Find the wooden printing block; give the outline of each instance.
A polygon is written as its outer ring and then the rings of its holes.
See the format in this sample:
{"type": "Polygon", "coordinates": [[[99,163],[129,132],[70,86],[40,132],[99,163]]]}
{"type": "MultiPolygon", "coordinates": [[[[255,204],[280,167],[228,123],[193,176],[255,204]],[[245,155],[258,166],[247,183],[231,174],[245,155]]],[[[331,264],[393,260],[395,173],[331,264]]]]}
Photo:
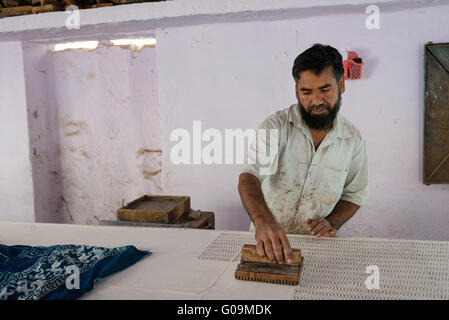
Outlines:
{"type": "Polygon", "coordinates": [[[197,210],[198,215],[194,217],[190,216],[190,214],[184,216],[175,223],[171,224],[165,224],[142,222],[122,221],[100,220],[99,225],[125,226],[147,227],[172,228],[183,228],[206,229],[215,229],[214,212],[206,212],[197,210]]]}
{"type": "Polygon", "coordinates": [[[184,196],[167,196],[145,195],[131,202],[125,206],[117,210],[117,220],[120,221],[145,222],[154,223],[169,224],[176,223],[184,214],[190,210],[190,197],[184,196]]]}
{"type": "Polygon", "coordinates": [[[190,210],[190,212],[182,218],[180,219],[178,223],[188,222],[188,228],[201,229],[215,229],[215,225],[214,212],[203,211],[197,210],[190,210]]]}
{"type": "Polygon", "coordinates": [[[241,260],[235,272],[235,278],[239,280],[244,280],[291,285],[298,285],[302,269],[303,259],[301,255],[301,250],[297,249],[292,249],[292,262],[289,263],[285,262],[282,264],[275,264],[268,259],[258,255],[255,245],[246,244],[242,247],[241,256],[241,260]]]}

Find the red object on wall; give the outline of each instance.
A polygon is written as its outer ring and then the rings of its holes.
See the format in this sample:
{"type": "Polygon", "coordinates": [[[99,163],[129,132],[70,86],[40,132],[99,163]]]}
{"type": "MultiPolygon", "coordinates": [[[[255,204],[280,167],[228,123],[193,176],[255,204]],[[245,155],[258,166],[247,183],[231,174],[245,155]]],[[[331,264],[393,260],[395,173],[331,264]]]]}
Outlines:
{"type": "Polygon", "coordinates": [[[352,51],[348,51],[348,59],[343,61],[343,66],[345,71],[344,74],[345,80],[349,78],[350,79],[360,79],[362,74],[362,69],[363,63],[361,59],[357,54],[356,52],[352,51]]]}

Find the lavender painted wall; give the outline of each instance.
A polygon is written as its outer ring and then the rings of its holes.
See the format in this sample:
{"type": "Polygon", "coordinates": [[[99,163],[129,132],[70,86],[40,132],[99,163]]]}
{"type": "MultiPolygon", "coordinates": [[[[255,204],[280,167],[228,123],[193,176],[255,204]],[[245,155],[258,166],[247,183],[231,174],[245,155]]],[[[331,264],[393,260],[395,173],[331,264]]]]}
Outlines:
{"type": "Polygon", "coordinates": [[[240,166],[172,165],[168,158],[170,147],[174,145],[169,139],[169,133],[176,128],[185,128],[192,132],[192,120],[201,120],[204,128],[254,128],[269,115],[296,102],[291,71],[294,58],[315,42],[331,44],[339,49],[356,50],[365,61],[362,80],[347,82],[341,112],[361,130],[368,144],[370,175],[370,197],[368,203],[341,230],[340,235],[351,236],[449,240],[449,185],[422,185],[423,128],[423,47],[426,42],[447,42],[449,38],[448,5],[437,8],[423,8],[381,13],[380,30],[368,30],[365,26],[365,13],[318,16],[295,20],[215,24],[158,30],[158,65],[163,134],[165,193],[187,193],[192,196],[192,207],[215,211],[217,228],[247,230],[249,221],[241,205],[237,190],[237,182],[240,166]]]}

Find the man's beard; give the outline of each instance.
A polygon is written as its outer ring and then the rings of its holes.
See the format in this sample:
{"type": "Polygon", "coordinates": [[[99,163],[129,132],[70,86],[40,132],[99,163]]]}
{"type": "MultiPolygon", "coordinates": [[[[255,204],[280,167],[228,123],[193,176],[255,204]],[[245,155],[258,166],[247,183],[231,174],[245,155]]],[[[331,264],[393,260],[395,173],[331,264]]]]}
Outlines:
{"type": "Polygon", "coordinates": [[[340,109],[341,103],[341,95],[340,93],[338,99],[332,109],[329,105],[322,104],[314,107],[307,111],[305,109],[298,99],[298,104],[302,117],[307,125],[312,129],[326,131],[331,128],[332,124],[340,109]],[[330,112],[326,115],[314,114],[310,113],[315,109],[322,109],[322,108],[326,109],[330,112]]]}

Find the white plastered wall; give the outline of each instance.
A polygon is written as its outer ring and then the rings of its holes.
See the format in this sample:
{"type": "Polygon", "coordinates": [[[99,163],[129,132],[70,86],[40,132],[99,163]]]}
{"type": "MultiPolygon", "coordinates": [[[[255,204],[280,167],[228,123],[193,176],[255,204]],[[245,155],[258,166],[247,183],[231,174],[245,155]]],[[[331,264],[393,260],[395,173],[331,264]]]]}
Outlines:
{"type": "Polygon", "coordinates": [[[0,117],[1,121],[0,130],[0,221],[17,221],[30,222],[34,221],[34,205],[33,188],[29,150],[29,143],[27,117],[27,106],[21,42],[0,42],[0,117]]]}
{"type": "Polygon", "coordinates": [[[122,204],[123,199],[126,203],[146,193],[155,194],[161,192],[161,144],[160,121],[158,109],[155,49],[148,47],[138,51],[103,44],[94,50],[71,50],[52,53],[53,46],[24,43],[24,54],[29,112],[28,117],[30,127],[33,174],[35,185],[36,207],[36,221],[41,222],[61,222],[85,224],[94,224],[103,219],[114,220],[116,211],[122,204]]]}

